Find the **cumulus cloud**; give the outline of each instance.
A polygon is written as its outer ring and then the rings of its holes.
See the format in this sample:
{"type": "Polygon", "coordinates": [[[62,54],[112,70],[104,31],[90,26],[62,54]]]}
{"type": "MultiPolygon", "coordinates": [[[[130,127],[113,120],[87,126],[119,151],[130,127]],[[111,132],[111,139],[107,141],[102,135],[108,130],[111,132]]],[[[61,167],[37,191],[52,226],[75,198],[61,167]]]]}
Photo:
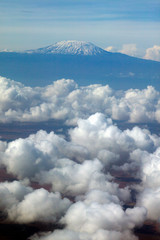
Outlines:
{"type": "Polygon", "coordinates": [[[66,197],[62,199],[59,193],[50,193],[44,189],[38,189],[29,194],[28,194],[23,198],[25,199],[18,204],[14,205],[13,206],[8,213],[9,215],[9,219],[14,222],[23,223],[42,222],[47,222],[52,223],[57,222],[69,207],[71,203],[70,202],[66,197]]]}
{"type": "Polygon", "coordinates": [[[140,194],[137,194],[137,201],[136,205],[138,206],[145,207],[147,210],[147,218],[151,220],[158,221],[159,221],[160,217],[160,211],[158,203],[160,198],[160,148],[158,147],[155,152],[151,153],[137,149],[131,154],[131,158],[139,162],[139,169],[140,177],[142,181],[140,185],[141,186],[137,186],[137,192],[140,194]]]}
{"type": "Polygon", "coordinates": [[[116,48],[113,46],[107,46],[109,47],[105,48],[106,51],[111,52],[116,52],[116,48]]]}
{"type": "Polygon", "coordinates": [[[1,164],[5,166],[8,172],[14,174],[20,179],[26,178],[30,179],[39,178],[45,182],[46,181],[52,184],[54,190],[58,190],[57,181],[61,182],[57,179],[62,179],[62,183],[58,186],[65,191],[69,191],[68,187],[72,187],[70,185],[66,186],[68,181],[73,184],[72,191],[74,187],[76,191],[82,191],[81,188],[87,189],[88,184],[92,185],[92,180],[89,176],[94,174],[95,179],[98,178],[105,179],[101,172],[104,167],[107,171],[112,165],[120,165],[130,162],[130,154],[137,149],[145,150],[149,152],[154,152],[160,145],[157,135],[151,135],[149,131],[147,130],[136,127],[131,130],[120,130],[117,126],[113,124],[111,119],[106,119],[104,114],[97,113],[86,119],[79,119],[76,128],[69,130],[69,139],[68,141],[52,132],[48,133],[42,130],[24,139],[18,139],[7,144],[5,146],[1,151],[1,164]],[[77,185],[81,179],[83,179],[81,185],[77,185]],[[76,176],[72,179],[73,174],[76,176]]]}
{"type": "MultiPolygon", "coordinates": [[[[144,150],[150,151],[154,151],[158,145],[157,138],[156,136],[152,136],[149,131],[145,130],[135,127],[131,130],[127,130],[121,131],[117,126],[112,123],[111,119],[106,120],[104,114],[97,113],[84,120],[78,120],[78,126],[70,130],[70,135],[73,142],[79,144],[88,148],[89,152],[92,153],[92,157],[95,157],[98,151],[99,160],[101,155],[100,152],[106,153],[106,165],[110,163],[107,162],[110,158],[110,151],[115,163],[112,159],[112,164],[116,164],[116,161],[123,162],[125,156],[125,161],[131,152],[138,148],[144,150]],[[109,156],[108,158],[107,153],[109,156]]],[[[102,159],[104,165],[105,163],[104,155],[102,159]]]]}
{"type": "Polygon", "coordinates": [[[115,239],[120,240],[124,239],[131,240],[136,240],[137,238],[133,235],[132,231],[135,226],[142,224],[146,216],[146,209],[143,207],[136,207],[132,209],[126,209],[126,211],[119,205],[116,198],[112,198],[104,192],[93,191],[86,195],[85,201],[78,201],[72,205],[67,211],[64,217],[61,218],[60,222],[65,225],[65,229],[61,230],[57,230],[52,233],[36,235],[31,238],[34,239],[48,240],[53,239],[66,239],[70,240],[77,239],[94,240],[98,239],[103,240],[115,239]],[[117,203],[115,203],[111,200],[115,199],[117,203]]]}
{"type": "Polygon", "coordinates": [[[130,55],[131,56],[135,56],[133,57],[137,56],[138,52],[136,45],[137,44],[123,44],[122,49],[118,51],[124,54],[130,55]]]}
{"type": "MultiPolygon", "coordinates": [[[[12,182],[4,182],[0,183],[0,217],[4,222],[8,221],[25,224],[37,222],[52,223],[57,223],[57,228],[53,232],[37,234],[30,239],[53,240],[51,239],[86,240],[106,240],[113,239],[120,240],[124,239],[129,240],[136,240],[134,233],[134,228],[143,224],[146,219],[158,220],[160,217],[160,212],[159,208],[156,209],[160,196],[160,176],[160,140],[159,136],[152,134],[148,130],[137,127],[133,127],[133,129],[120,130],[105,114],[100,113],[96,113],[84,119],[78,119],[76,126],[68,131],[67,138],[59,136],[52,132],[48,133],[41,130],[23,139],[17,139],[7,143],[0,140],[0,167],[5,167],[8,172],[13,174],[17,180],[12,182]],[[116,176],[112,173],[119,170],[124,171],[132,177],[138,177],[140,181],[132,185],[128,183],[127,187],[119,185],[116,181],[116,176]],[[132,194],[133,188],[136,193],[136,202],[134,207],[127,208],[126,203],[133,203],[132,194]],[[39,185],[39,189],[33,189],[33,181],[39,185]],[[47,190],[42,186],[47,186],[47,190]]],[[[131,102],[138,98],[140,103],[151,109],[149,101],[153,103],[160,95],[152,87],[142,91],[136,90],[129,90],[125,93],[125,97],[131,102]]],[[[96,95],[98,96],[105,92],[112,97],[112,90],[108,87],[98,86],[98,93],[96,85],[96,95]]],[[[73,81],[70,87],[69,80],[66,84],[66,94],[76,87],[73,81]]],[[[69,93],[72,97],[82,92],[79,88],[69,93]]],[[[91,94],[95,86],[84,89],[91,94]]],[[[59,91],[58,87],[51,91],[59,91]]],[[[47,97],[50,93],[53,99],[54,97],[51,93],[47,92],[47,97]]],[[[62,87],[59,94],[63,93],[62,87]]]]}
{"type": "Polygon", "coordinates": [[[121,206],[113,203],[107,204],[100,204],[97,202],[93,202],[89,204],[85,204],[84,202],[78,202],[74,204],[72,204],[72,205],[68,210],[65,216],[63,217],[61,221],[66,224],[68,229],[86,233],[92,234],[96,232],[100,229],[109,230],[123,231],[126,229],[132,229],[137,225],[138,225],[143,222],[145,218],[146,212],[145,208],[138,208],[128,209],[124,212],[121,206]]]}
{"type": "Polygon", "coordinates": [[[154,190],[156,190],[160,185],[160,180],[159,176],[160,168],[160,158],[158,154],[160,149],[158,147],[155,152],[151,153],[137,149],[130,154],[132,160],[133,160],[139,164],[139,169],[140,177],[142,181],[143,185],[143,188],[150,188],[154,190]]]}
{"type": "Polygon", "coordinates": [[[144,58],[147,59],[158,61],[160,61],[160,46],[158,45],[154,45],[153,47],[146,49],[146,52],[144,58]]]}
{"type": "Polygon", "coordinates": [[[138,185],[134,186],[137,192],[136,201],[136,206],[144,207],[147,211],[147,219],[155,221],[159,221],[160,217],[160,210],[158,206],[158,204],[160,197],[160,148],[158,147],[155,152],[150,152],[138,149],[137,149],[130,154],[132,161],[136,163],[136,167],[138,170],[139,178],[141,179],[141,183],[138,185]]]}
{"type": "Polygon", "coordinates": [[[26,87],[19,83],[0,77],[0,122],[6,122],[19,121],[23,122],[30,121],[36,122],[51,120],[49,119],[61,120],[66,124],[75,125],[79,118],[86,118],[97,112],[103,112],[106,116],[116,120],[122,120],[135,123],[156,122],[154,121],[160,122],[160,94],[152,86],[148,86],[147,89],[140,90],[134,89],[130,89],[126,91],[115,91],[108,86],[96,85],[92,85],[84,87],[79,87],[73,80],[63,79],[56,81],[51,85],[40,88],[41,87],[34,88],[26,87]]]}
{"type": "Polygon", "coordinates": [[[158,188],[155,190],[148,188],[147,188],[139,195],[137,201],[137,205],[142,206],[144,206],[147,210],[147,218],[152,220],[159,221],[160,217],[160,209],[159,205],[160,197],[160,188],[158,188]]]}
{"type": "MultiPolygon", "coordinates": [[[[69,157],[67,158],[72,158],[76,161],[81,161],[89,155],[89,154],[86,148],[82,146],[67,142],[67,141],[52,132],[48,134],[44,131],[41,130],[35,134],[30,135],[27,139],[18,139],[9,143],[8,143],[7,147],[2,148],[1,153],[1,163],[6,166],[8,172],[16,175],[19,179],[28,178],[33,178],[37,172],[45,170],[50,170],[57,165],[63,165],[64,160],[57,162],[60,158],[69,157]]],[[[69,166],[76,163],[71,161],[71,164],[69,159],[67,163],[69,166]]]]}
{"type": "Polygon", "coordinates": [[[139,55],[138,50],[136,44],[132,43],[130,44],[123,44],[121,49],[119,49],[114,46],[109,46],[105,48],[106,51],[113,52],[117,52],[125,54],[131,56],[135,57],[139,55]]]}
{"type": "Polygon", "coordinates": [[[31,187],[26,186],[18,181],[12,182],[6,182],[0,183],[0,194],[1,200],[0,205],[0,209],[3,219],[5,215],[5,220],[18,223],[30,223],[38,221],[39,222],[57,222],[60,217],[64,215],[65,211],[68,209],[71,204],[70,200],[66,198],[62,199],[60,193],[50,193],[46,190],[42,188],[34,191],[31,187]]]}
{"type": "Polygon", "coordinates": [[[115,239],[120,240],[124,239],[131,240],[136,240],[136,238],[131,231],[135,226],[142,224],[145,218],[146,214],[146,210],[142,207],[138,207],[124,211],[121,206],[110,201],[109,202],[103,198],[103,202],[100,198],[99,200],[96,196],[91,198],[88,194],[85,201],[79,201],[71,205],[71,206],[67,211],[64,217],[62,217],[61,222],[66,225],[65,229],[61,230],[57,230],[52,233],[50,233],[40,236],[36,235],[31,239],[42,239],[46,240],[55,239],[64,239],[64,238],[69,240],[76,239],[94,240],[98,239],[103,240],[115,239]],[[89,196],[89,202],[87,199],[89,196]]]}
{"type": "Polygon", "coordinates": [[[33,191],[32,190],[30,187],[27,187],[21,183],[17,181],[12,181],[14,182],[4,182],[0,183],[0,200],[1,198],[0,205],[0,216],[2,220],[4,220],[8,219],[8,214],[10,210],[13,206],[18,204],[19,202],[19,201],[23,200],[24,196],[24,195],[28,194],[33,191]]]}

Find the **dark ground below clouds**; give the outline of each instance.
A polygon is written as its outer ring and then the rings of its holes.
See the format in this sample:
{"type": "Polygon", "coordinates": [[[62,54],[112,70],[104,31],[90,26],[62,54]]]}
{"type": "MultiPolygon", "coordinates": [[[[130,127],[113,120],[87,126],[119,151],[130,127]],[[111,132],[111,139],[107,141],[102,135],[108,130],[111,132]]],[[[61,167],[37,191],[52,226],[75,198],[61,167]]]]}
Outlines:
{"type": "MultiPolygon", "coordinates": [[[[25,138],[27,137],[31,134],[35,134],[36,132],[40,130],[44,130],[48,133],[52,131],[53,131],[58,135],[62,135],[68,138],[68,131],[69,129],[75,127],[73,126],[66,126],[62,120],[48,120],[50,121],[38,122],[20,122],[4,123],[0,123],[0,140],[9,142],[14,140],[18,138],[25,138]]],[[[135,126],[142,128],[148,129],[152,134],[155,134],[160,135],[160,123],[154,122],[156,123],[138,123],[140,124],[134,123],[128,123],[124,121],[113,121],[113,123],[117,125],[121,130],[130,129],[131,129],[135,126]]]]}
{"type": "Polygon", "coordinates": [[[35,227],[31,227],[26,225],[6,224],[0,224],[0,240],[25,240],[30,236],[34,234],[35,232],[39,230],[39,229],[35,227]]]}
{"type": "MultiPolygon", "coordinates": [[[[29,240],[31,236],[38,232],[45,231],[52,231],[59,228],[60,230],[60,226],[54,226],[49,224],[47,225],[35,223],[33,224],[27,225],[21,224],[23,225],[15,224],[1,224],[0,222],[0,240],[29,240]]],[[[147,221],[143,226],[143,227],[139,229],[135,229],[135,234],[138,238],[139,236],[139,240],[159,240],[160,238],[160,232],[156,223],[152,222],[148,223],[147,221]]]]}
{"type": "Polygon", "coordinates": [[[10,224],[4,223],[0,223],[0,240],[26,240],[33,235],[38,232],[52,231],[55,229],[59,229],[62,227],[60,226],[59,226],[51,224],[44,224],[38,223],[28,224],[16,224],[8,223],[10,224]]]}
{"type": "Polygon", "coordinates": [[[10,142],[8,141],[12,141],[18,138],[25,138],[29,136],[30,134],[34,134],[38,131],[40,130],[44,130],[49,133],[49,132],[53,131],[56,133],[54,134],[63,135],[67,136],[67,131],[70,127],[65,126],[62,120],[50,120],[49,121],[41,122],[20,122],[4,123],[0,123],[0,140],[10,142]]]}
{"type": "MultiPolygon", "coordinates": [[[[52,227],[48,226],[45,226],[45,227],[37,224],[29,225],[8,224],[0,224],[0,240],[25,240],[29,239],[34,234],[41,231],[49,231],[54,230],[53,225],[52,227]]],[[[148,223],[146,223],[141,229],[137,229],[135,230],[135,234],[138,238],[139,236],[139,240],[159,240],[160,238],[160,231],[159,233],[156,229],[156,224],[152,223],[152,225],[148,225],[148,223]]]]}

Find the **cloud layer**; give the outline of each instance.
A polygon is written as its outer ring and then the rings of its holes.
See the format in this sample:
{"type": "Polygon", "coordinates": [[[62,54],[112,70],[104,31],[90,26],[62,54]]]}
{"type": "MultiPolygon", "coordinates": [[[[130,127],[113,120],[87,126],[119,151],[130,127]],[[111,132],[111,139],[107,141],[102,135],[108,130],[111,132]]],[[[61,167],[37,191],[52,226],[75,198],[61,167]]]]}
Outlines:
{"type": "Polygon", "coordinates": [[[78,87],[74,80],[64,79],[59,80],[50,85],[43,88],[38,87],[34,88],[26,87],[23,85],[14,81],[0,77],[0,122],[25,121],[44,121],[52,119],[63,120],[67,124],[76,124],[78,118],[86,118],[97,112],[101,112],[115,120],[122,120],[135,123],[156,122],[154,121],[160,122],[160,93],[155,90],[152,86],[148,86],[147,89],[140,90],[136,89],[130,89],[126,91],[115,91],[108,86],[94,85],[83,87],[78,87]]]}
{"type": "Polygon", "coordinates": [[[13,175],[16,181],[0,182],[0,220],[5,223],[31,224],[36,222],[53,224],[57,227],[51,232],[38,233],[32,236],[31,240],[59,240],[63,239],[72,240],[107,240],[111,239],[118,240],[137,240],[134,231],[135,227],[141,227],[147,219],[159,222],[160,216],[160,210],[157,206],[160,199],[160,137],[146,129],[142,129],[136,126],[131,129],[120,130],[111,119],[127,121],[134,123],[160,122],[160,94],[151,86],[144,90],[132,89],[125,91],[115,91],[108,86],[94,85],[80,87],[71,79],[61,79],[46,87],[31,88],[5,78],[0,78],[0,121],[5,123],[15,121],[44,121],[53,119],[60,120],[65,124],[72,125],[65,136],[56,135],[53,131],[49,133],[43,130],[24,138],[20,138],[10,142],[0,141],[0,168],[5,168],[7,172],[13,175]],[[124,175],[134,178],[133,183],[126,183],[123,187],[117,183],[116,174],[119,170],[124,175]],[[34,183],[38,184],[38,188],[34,188],[34,183]],[[129,202],[133,207],[128,207],[129,202]]]}
{"type": "Polygon", "coordinates": [[[17,139],[8,143],[0,141],[0,166],[6,169],[8,173],[12,173],[17,180],[12,182],[4,182],[0,183],[0,216],[3,222],[25,223],[25,224],[37,222],[57,224],[57,228],[52,232],[40,233],[32,236],[32,240],[38,239],[45,240],[59,239],[76,240],[106,240],[113,239],[120,240],[124,239],[129,240],[135,240],[138,238],[133,234],[134,227],[143,225],[146,219],[158,221],[160,217],[160,210],[157,206],[160,198],[160,182],[159,175],[160,169],[159,165],[160,157],[160,138],[156,135],[152,135],[148,130],[135,127],[131,130],[127,129],[123,131],[113,124],[111,119],[106,119],[105,115],[97,112],[86,119],[78,119],[76,127],[69,130],[68,136],[67,140],[57,135],[53,132],[47,133],[42,130],[23,139],[17,139]],[[139,178],[139,182],[130,184],[126,187],[120,187],[116,182],[112,171],[120,171],[124,171],[124,175],[129,173],[131,177],[139,178]],[[136,191],[136,205],[129,208],[124,206],[133,201],[132,190],[136,191]],[[39,185],[39,189],[33,189],[32,183],[36,181],[39,185]],[[43,186],[48,186],[46,190],[43,186]]]}

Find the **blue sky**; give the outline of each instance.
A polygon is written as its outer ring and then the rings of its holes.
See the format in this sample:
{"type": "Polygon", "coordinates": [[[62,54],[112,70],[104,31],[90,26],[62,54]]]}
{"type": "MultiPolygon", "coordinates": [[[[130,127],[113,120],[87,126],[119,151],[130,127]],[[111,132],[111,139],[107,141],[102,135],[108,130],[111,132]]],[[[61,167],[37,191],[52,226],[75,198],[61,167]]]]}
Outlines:
{"type": "Polygon", "coordinates": [[[5,49],[20,50],[41,47],[63,40],[83,40],[92,42],[101,47],[114,46],[119,49],[124,44],[136,44],[139,49],[144,49],[155,45],[160,45],[160,0],[87,0],[6,0],[0,0],[0,9],[1,13],[0,18],[0,50],[5,49]]]}

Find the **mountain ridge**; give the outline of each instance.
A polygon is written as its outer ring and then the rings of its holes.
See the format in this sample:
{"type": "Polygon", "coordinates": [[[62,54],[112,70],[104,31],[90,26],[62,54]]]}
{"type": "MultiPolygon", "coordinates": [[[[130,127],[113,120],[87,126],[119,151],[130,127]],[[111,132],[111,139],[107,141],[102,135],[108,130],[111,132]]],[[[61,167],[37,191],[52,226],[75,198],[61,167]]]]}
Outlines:
{"type": "Polygon", "coordinates": [[[47,47],[25,52],[0,52],[0,75],[20,82],[28,86],[44,86],[52,83],[58,79],[65,78],[73,79],[81,86],[93,84],[100,84],[104,85],[108,84],[115,89],[121,89],[138,88],[140,89],[145,88],[150,84],[160,91],[160,62],[133,57],[120,53],[116,53],[108,52],[89,43],[86,47],[86,42],[80,41],[81,42],[69,41],[63,41],[57,44],[59,47],[57,51],[52,54],[54,44],[47,47]]]}

